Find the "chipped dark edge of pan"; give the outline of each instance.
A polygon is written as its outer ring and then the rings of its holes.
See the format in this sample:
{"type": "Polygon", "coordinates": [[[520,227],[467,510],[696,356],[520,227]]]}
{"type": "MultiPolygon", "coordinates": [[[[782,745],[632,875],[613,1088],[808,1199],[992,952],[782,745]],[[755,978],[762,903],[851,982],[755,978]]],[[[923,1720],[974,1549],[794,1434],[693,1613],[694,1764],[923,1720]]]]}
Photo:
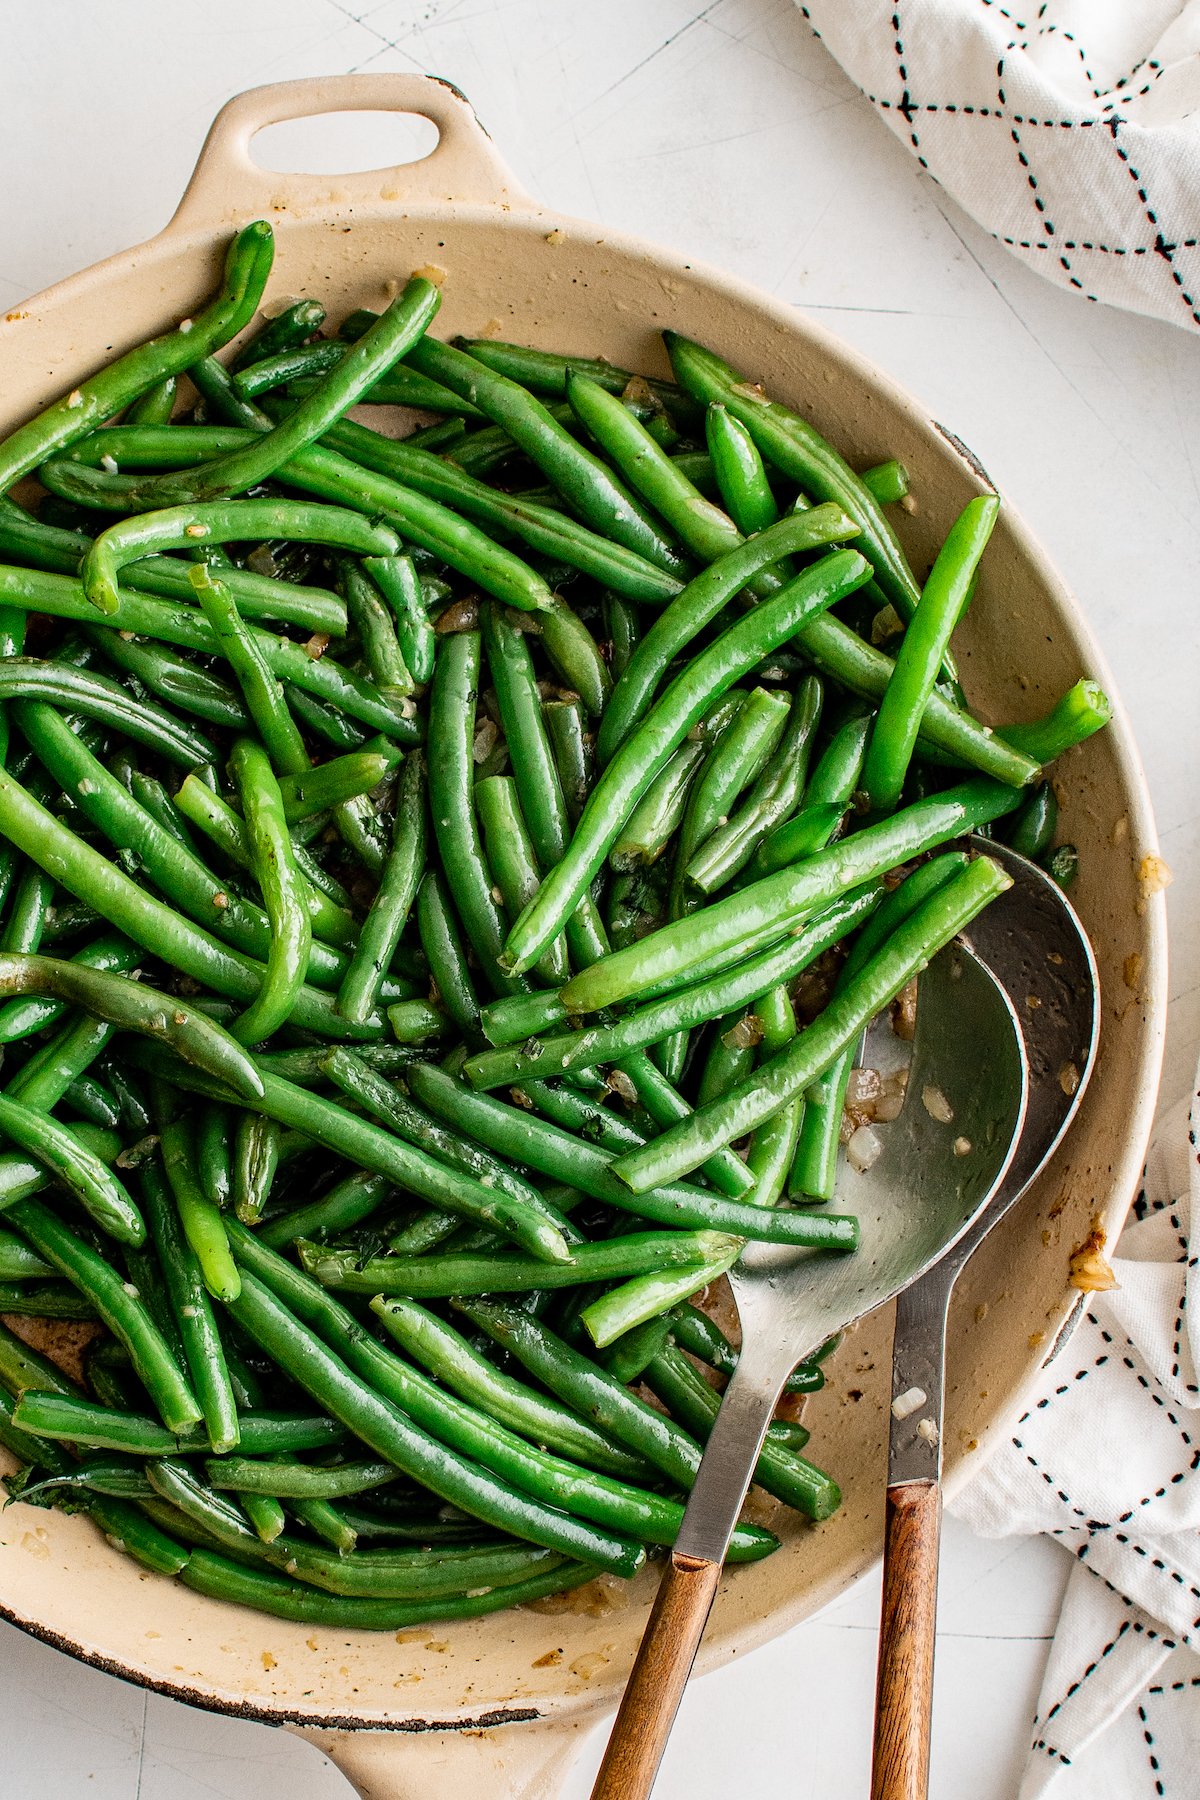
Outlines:
{"type": "Polygon", "coordinates": [[[0,1602],[0,1618],[27,1634],[91,1668],[201,1710],[275,1726],[294,1725],[314,1730],[375,1731],[414,1734],[433,1732],[466,1732],[537,1721],[546,1716],[535,1707],[494,1708],[466,1719],[371,1719],[347,1713],[314,1713],[293,1708],[226,1699],[204,1689],[151,1676],[103,1654],[86,1650],[71,1639],[34,1620],[21,1616],[0,1602]]]}
{"type": "Polygon", "coordinates": [[[951,430],[935,419],[929,421],[938,433],[965,462],[981,482],[992,492],[998,491],[995,483],[977,455],[951,430]]]}

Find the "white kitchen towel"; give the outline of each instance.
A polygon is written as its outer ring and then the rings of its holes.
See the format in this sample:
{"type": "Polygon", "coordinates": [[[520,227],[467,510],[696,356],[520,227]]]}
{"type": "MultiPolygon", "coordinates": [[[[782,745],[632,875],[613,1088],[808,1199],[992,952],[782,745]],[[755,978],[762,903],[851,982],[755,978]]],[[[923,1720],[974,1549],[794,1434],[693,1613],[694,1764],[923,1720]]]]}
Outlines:
{"type": "Polygon", "coordinates": [[[814,30],[900,140],[970,215],[1035,270],[1081,294],[1196,329],[1200,324],[1200,0],[1007,0],[797,0],[814,30]]]}
{"type": "Polygon", "coordinates": [[[1200,1382],[1200,1259],[1189,1246],[1193,1220],[1200,1223],[1200,1074],[1195,1095],[1160,1121],[1144,1183],[1111,1263],[1118,1287],[1092,1296],[1089,1312],[1046,1368],[1042,1391],[952,1510],[985,1537],[1048,1532],[1076,1557],[1040,1695],[1020,1800],[1046,1794],[1062,1800],[1195,1800],[1200,1794],[1200,1382]]]}

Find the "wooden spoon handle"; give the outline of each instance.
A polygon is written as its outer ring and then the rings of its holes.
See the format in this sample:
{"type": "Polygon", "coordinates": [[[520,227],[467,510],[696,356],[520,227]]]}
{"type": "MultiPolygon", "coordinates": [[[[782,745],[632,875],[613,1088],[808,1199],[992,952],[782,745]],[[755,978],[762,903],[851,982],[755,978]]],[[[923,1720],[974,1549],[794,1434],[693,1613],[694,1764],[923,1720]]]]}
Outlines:
{"type": "Polygon", "coordinates": [[[887,1489],[882,1609],[877,1684],[871,1800],[926,1800],[928,1789],[941,1511],[941,1484],[931,1481],[906,1483],[887,1489]]]}
{"type": "Polygon", "coordinates": [[[590,1800],[648,1800],[717,1590],[721,1569],[719,1563],[676,1553],[665,1568],[590,1800]]]}

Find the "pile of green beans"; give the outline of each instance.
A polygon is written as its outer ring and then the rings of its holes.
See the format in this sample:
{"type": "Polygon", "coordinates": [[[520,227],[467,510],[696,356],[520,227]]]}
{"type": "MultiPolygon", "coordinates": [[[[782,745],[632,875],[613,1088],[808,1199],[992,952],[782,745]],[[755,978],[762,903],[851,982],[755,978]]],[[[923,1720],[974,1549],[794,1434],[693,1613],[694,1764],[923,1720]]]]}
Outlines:
{"type": "MultiPolygon", "coordinates": [[[[209,1596],[315,1626],[377,1629],[469,1617],[636,1570],[673,1541],[737,1349],[703,1306],[748,1239],[854,1255],[853,1183],[838,1167],[847,1087],[861,1031],[1005,883],[996,862],[955,840],[990,831],[1068,880],[1076,865],[1043,764],[1107,722],[1104,693],[1082,681],[1040,720],[994,730],[972,716],[954,679],[950,637],[975,593],[999,499],[971,500],[921,583],[888,512],[910,488],[887,446],[858,474],[808,422],[703,347],[666,333],[674,379],[486,339],[452,346],[429,336],[441,293],[415,275],[384,314],[354,313],[328,338],[321,304],[297,299],[255,330],[274,247],[262,221],[233,239],[220,294],[177,327],[93,375],[0,443],[0,1300],[0,1435],[14,1500],[82,1508],[141,1565],[209,1596]],[[90,1332],[82,1387],[17,1335],[29,1316],[90,1332]],[[377,406],[410,408],[407,433],[372,423],[377,406]]],[[[825,1519],[841,1501],[836,1481],[801,1455],[809,1433],[790,1416],[769,1430],[755,1479],[787,1518],[825,1519]]],[[[779,1533],[743,1521],[729,1560],[769,1556],[779,1533]]],[[[823,1352],[788,1381],[793,1398],[824,1385],[823,1352]]]]}

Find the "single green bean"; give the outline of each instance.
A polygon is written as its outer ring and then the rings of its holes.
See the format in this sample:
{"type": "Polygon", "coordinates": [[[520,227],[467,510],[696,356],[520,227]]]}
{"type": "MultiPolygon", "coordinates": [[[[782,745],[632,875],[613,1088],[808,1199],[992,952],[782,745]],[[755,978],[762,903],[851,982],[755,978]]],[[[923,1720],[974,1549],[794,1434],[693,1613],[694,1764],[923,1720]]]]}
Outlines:
{"type": "Polygon", "coordinates": [[[1000,500],[994,495],[983,495],[969,501],[942,545],[898,649],[893,673],[881,701],[869,742],[862,775],[863,786],[875,812],[889,812],[897,806],[928,699],[946,656],[951,636],[966,607],[980,562],[1000,511],[1000,500]]]}
{"type": "Polygon", "coordinates": [[[132,403],[125,416],[125,422],[131,424],[165,425],[170,423],[177,395],[178,384],[176,375],[169,375],[146,390],[132,403]]]}
{"type": "Polygon", "coordinates": [[[1105,727],[1112,718],[1112,703],[1096,682],[1085,679],[1076,683],[1042,720],[1000,728],[997,734],[1008,745],[1042,764],[1049,762],[1105,727]]]}
{"type": "Polygon", "coordinates": [[[239,1442],[238,1413],[218,1330],[197,1257],[186,1237],[170,1190],[160,1167],[149,1161],[142,1166],[140,1187],[152,1239],[160,1260],[179,1327],[188,1373],[203,1415],[203,1422],[213,1449],[222,1454],[236,1448],[239,1442]]]}
{"type": "Polygon", "coordinates": [[[718,1249],[721,1239],[715,1231],[637,1232],[601,1243],[587,1243],[576,1247],[567,1261],[551,1265],[535,1259],[505,1256],[431,1255],[413,1259],[390,1256],[370,1259],[359,1266],[353,1254],[299,1242],[302,1267],[325,1285],[349,1292],[431,1298],[499,1292],[528,1292],[614,1280],[659,1269],[694,1265],[718,1249]]]}
{"type": "Polygon", "coordinates": [[[201,1187],[195,1130],[187,1115],[159,1121],[163,1164],[187,1242],[196,1257],[207,1291],[219,1300],[235,1298],[241,1280],[231,1255],[221,1211],[201,1187]]]}
{"type": "Polygon", "coordinates": [[[403,934],[426,866],[426,779],[422,760],[409,756],[402,769],[397,790],[392,845],[375,897],[358,934],[358,941],[339,990],[337,1005],[340,1014],[361,1025],[371,1016],[377,1004],[381,984],[403,934]]]}
{"type": "Polygon", "coordinates": [[[1032,860],[1040,860],[1050,849],[1057,829],[1058,805],[1052,784],[1048,780],[1039,786],[1012,819],[1006,840],[1010,848],[1032,860]]]}
{"type": "Polygon", "coordinates": [[[261,890],[271,928],[271,945],[261,989],[248,1009],[234,1023],[231,1030],[240,1043],[254,1044],[270,1036],[290,1015],[307,969],[311,940],[310,920],[277,782],[265,750],[251,738],[237,738],[231,752],[231,768],[239,789],[255,876],[261,890]]]}
{"type": "Polygon", "coordinates": [[[775,523],[779,516],[779,510],[757,446],[744,425],[719,403],[712,403],[705,410],[705,436],[716,482],[725,508],[740,533],[749,537],[775,523]]]}
{"type": "MultiPolygon", "coordinates": [[[[318,1200],[271,1218],[258,1232],[259,1239],[273,1249],[282,1249],[300,1237],[310,1238],[327,1233],[337,1233],[357,1225],[377,1212],[384,1199],[393,1191],[391,1182],[383,1175],[355,1173],[340,1181],[318,1200]]],[[[453,1224],[458,1225],[458,1217],[454,1216],[453,1224]]]]}
{"type": "Polygon", "coordinates": [[[431,679],[434,668],[436,642],[421,584],[411,557],[402,556],[364,559],[363,566],[392,610],[402,659],[415,683],[423,686],[431,679]]]}
{"type": "Polygon", "coordinates": [[[460,1032],[472,1033],[479,1027],[479,1006],[465,952],[442,877],[434,870],[427,870],[417,894],[417,924],[422,947],[428,962],[436,997],[460,1032]]]}

